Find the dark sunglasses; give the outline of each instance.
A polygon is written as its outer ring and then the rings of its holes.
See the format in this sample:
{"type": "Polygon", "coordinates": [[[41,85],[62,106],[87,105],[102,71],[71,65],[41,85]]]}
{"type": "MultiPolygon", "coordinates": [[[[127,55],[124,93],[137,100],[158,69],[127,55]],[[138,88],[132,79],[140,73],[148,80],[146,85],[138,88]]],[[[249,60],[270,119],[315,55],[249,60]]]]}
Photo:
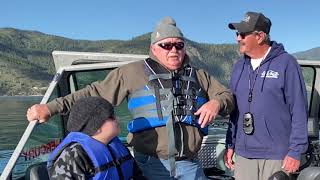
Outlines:
{"type": "Polygon", "coordinates": [[[254,33],[254,31],[252,32],[236,32],[236,36],[238,37],[239,36],[242,38],[240,39],[245,39],[245,37],[249,35],[254,33]]]}
{"type": "Polygon", "coordinates": [[[174,47],[178,50],[180,50],[184,48],[184,42],[170,43],[172,42],[168,42],[164,43],[159,43],[158,46],[160,46],[162,48],[166,50],[170,50],[174,47]]]}

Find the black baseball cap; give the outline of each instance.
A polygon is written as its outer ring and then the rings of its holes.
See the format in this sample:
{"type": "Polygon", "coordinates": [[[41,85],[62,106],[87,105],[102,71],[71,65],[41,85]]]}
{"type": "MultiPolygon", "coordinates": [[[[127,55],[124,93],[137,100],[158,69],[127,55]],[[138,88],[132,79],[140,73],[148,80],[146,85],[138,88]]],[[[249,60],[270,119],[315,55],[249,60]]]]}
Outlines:
{"type": "Polygon", "coordinates": [[[269,34],[270,30],[272,24],[269,18],[265,17],[262,13],[254,12],[247,12],[245,15],[243,20],[239,23],[230,23],[229,22],[228,27],[233,30],[237,30],[238,32],[243,33],[255,31],[262,31],[268,34],[269,34]]]}

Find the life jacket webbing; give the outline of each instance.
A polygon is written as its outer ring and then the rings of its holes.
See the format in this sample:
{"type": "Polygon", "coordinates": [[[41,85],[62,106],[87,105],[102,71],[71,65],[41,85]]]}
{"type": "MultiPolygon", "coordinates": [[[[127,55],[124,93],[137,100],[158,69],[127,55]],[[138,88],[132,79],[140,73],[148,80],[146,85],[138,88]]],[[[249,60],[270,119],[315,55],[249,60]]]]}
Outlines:
{"type": "Polygon", "coordinates": [[[184,81],[190,81],[196,83],[196,81],[194,77],[184,76],[180,76],[180,79],[184,81]]]}
{"type": "MultiPolygon", "coordinates": [[[[158,115],[156,111],[156,107],[155,104],[146,104],[148,105],[144,105],[131,110],[131,115],[132,113],[133,118],[148,117],[155,117],[158,115]]],[[[163,111],[162,114],[163,115],[162,117],[171,115],[173,107],[172,100],[173,102],[173,98],[168,99],[170,100],[165,100],[161,102],[161,107],[165,109],[160,109],[163,111]]]]}
{"type": "MultiPolygon", "coordinates": [[[[150,103],[152,104],[148,104],[142,105],[131,110],[133,113],[137,113],[145,111],[156,110],[156,108],[155,110],[156,106],[155,103],[150,103]]],[[[169,97],[171,99],[167,100],[162,100],[161,103],[161,107],[164,109],[161,109],[165,111],[169,108],[173,106],[172,105],[173,98],[169,97]]]]}
{"type": "MultiPolygon", "coordinates": [[[[135,94],[131,94],[130,93],[129,98],[135,98],[143,96],[149,96],[154,95],[154,89],[150,89],[146,90],[145,89],[143,90],[138,90],[133,93],[135,94]]],[[[172,90],[168,88],[166,89],[159,89],[161,95],[165,94],[169,94],[171,91],[172,90]]]]}
{"type": "Polygon", "coordinates": [[[158,115],[160,121],[164,120],[163,119],[162,109],[160,99],[161,99],[160,97],[160,93],[159,86],[156,86],[154,90],[155,90],[156,102],[157,115],[158,115]]]}
{"type": "Polygon", "coordinates": [[[131,159],[131,155],[129,154],[120,158],[109,162],[105,164],[95,168],[95,174],[100,173],[98,172],[102,172],[114,166],[116,167],[117,166],[122,166],[120,165],[126,161],[131,159]]]}
{"type": "Polygon", "coordinates": [[[168,137],[168,158],[169,164],[170,176],[173,177],[176,175],[175,155],[175,143],[174,130],[173,126],[174,126],[172,115],[170,115],[168,120],[166,124],[167,133],[168,137]]]}
{"type": "Polygon", "coordinates": [[[172,74],[166,73],[168,74],[153,74],[149,75],[149,81],[151,81],[157,79],[163,79],[167,80],[172,79],[172,74]]]}
{"type": "MultiPolygon", "coordinates": [[[[172,79],[173,75],[172,77],[172,74],[168,74],[170,73],[166,74],[151,74],[149,77],[149,81],[151,81],[157,79],[163,79],[167,80],[172,79]]],[[[185,81],[190,81],[196,83],[197,83],[197,82],[194,77],[187,76],[181,75],[179,75],[179,79],[185,81]]]]}

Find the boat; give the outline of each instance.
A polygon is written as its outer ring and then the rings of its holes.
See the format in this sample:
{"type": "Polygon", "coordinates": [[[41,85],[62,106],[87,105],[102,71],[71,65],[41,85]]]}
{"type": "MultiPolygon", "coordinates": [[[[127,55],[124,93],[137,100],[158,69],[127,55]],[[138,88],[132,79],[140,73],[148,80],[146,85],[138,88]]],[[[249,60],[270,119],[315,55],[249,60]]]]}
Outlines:
{"type": "MultiPolygon", "coordinates": [[[[78,90],[95,81],[104,79],[107,74],[112,70],[128,63],[145,59],[146,55],[121,54],[107,53],[82,52],[60,51],[53,51],[53,57],[56,70],[56,73],[40,103],[44,104],[55,98],[67,95],[78,90]]],[[[55,115],[46,123],[39,124],[37,121],[30,122],[1,174],[0,180],[15,179],[43,179],[43,172],[47,172],[45,167],[48,156],[67,134],[66,128],[66,121],[69,115],[55,115]]],[[[320,171],[319,123],[320,111],[320,61],[312,60],[298,60],[303,72],[308,93],[309,114],[308,125],[308,130],[310,142],[309,150],[303,156],[300,170],[315,167],[320,171]]],[[[233,179],[233,172],[229,170],[224,166],[223,157],[225,146],[225,136],[228,125],[228,119],[217,118],[210,126],[208,135],[204,137],[198,157],[205,172],[209,179],[233,179]]],[[[120,119],[127,122],[130,118],[129,112],[125,110],[126,103],[122,103],[116,110],[120,119]]],[[[125,142],[125,137],[120,138],[125,142]]],[[[299,173],[295,175],[298,177],[299,173]]]]}

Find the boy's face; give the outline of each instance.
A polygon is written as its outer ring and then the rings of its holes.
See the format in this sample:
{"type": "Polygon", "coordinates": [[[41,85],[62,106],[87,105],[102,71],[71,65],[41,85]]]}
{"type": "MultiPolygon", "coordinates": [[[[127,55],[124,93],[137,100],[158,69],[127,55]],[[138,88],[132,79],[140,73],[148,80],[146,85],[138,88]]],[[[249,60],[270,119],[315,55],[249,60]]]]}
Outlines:
{"type": "Polygon", "coordinates": [[[114,137],[119,135],[120,133],[120,125],[117,119],[118,118],[111,119],[111,118],[107,120],[106,120],[104,124],[103,124],[101,128],[102,132],[108,136],[110,136],[114,137]]]}

